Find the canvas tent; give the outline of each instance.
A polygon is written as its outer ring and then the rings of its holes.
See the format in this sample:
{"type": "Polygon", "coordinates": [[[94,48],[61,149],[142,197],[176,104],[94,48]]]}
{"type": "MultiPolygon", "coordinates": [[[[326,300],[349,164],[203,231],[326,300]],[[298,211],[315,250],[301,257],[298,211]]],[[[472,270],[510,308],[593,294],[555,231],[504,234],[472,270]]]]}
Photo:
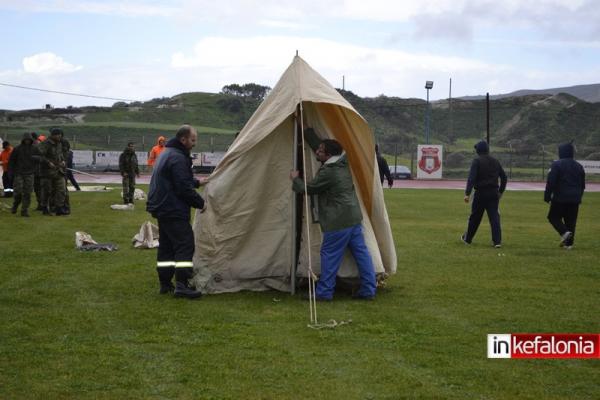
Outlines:
{"type": "MultiPolygon", "coordinates": [[[[365,120],[331,85],[302,59],[297,56],[239,134],[211,176],[203,194],[209,206],[204,213],[196,213],[194,223],[196,250],[194,257],[194,285],[204,292],[209,293],[275,289],[283,291],[293,291],[296,278],[307,277],[308,266],[307,231],[301,205],[303,198],[293,193],[288,173],[303,163],[301,158],[302,127],[312,126],[322,138],[333,138],[339,141],[345,149],[351,168],[357,195],[362,206],[364,236],[379,277],[395,273],[397,261],[395,249],[378,173],[374,149],[375,145],[373,135],[365,120]]],[[[321,232],[318,223],[313,223],[309,214],[312,269],[318,274],[320,270],[320,256],[321,232]]],[[[348,251],[338,274],[342,278],[358,277],[357,267],[348,251]]],[[[312,177],[320,166],[307,143],[304,161],[306,165],[305,176],[312,177]]]]}

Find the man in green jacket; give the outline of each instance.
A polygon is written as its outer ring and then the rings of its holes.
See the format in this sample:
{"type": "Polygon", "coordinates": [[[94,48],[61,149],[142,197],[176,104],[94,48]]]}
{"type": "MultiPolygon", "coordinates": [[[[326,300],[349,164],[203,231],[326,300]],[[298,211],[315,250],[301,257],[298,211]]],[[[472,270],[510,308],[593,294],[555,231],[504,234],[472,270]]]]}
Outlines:
{"type": "MultiPolygon", "coordinates": [[[[352,297],[356,299],[372,300],[375,296],[376,290],[376,281],[373,263],[364,240],[361,221],[362,215],[354,187],[347,159],[342,147],[337,141],[330,139],[321,141],[311,128],[305,130],[305,137],[309,144],[315,151],[318,159],[322,164],[313,180],[306,184],[306,189],[309,195],[318,194],[318,216],[323,234],[323,240],[320,253],[321,257],[321,274],[316,287],[316,299],[322,301],[328,301],[332,300],[335,288],[336,277],[346,248],[350,249],[357,263],[360,279],[360,288],[352,297]]],[[[293,182],[293,190],[298,193],[305,193],[305,184],[299,176],[299,171],[292,171],[290,177],[293,182]]]]}
{"type": "Polygon", "coordinates": [[[134,198],[136,179],[135,181],[136,176],[139,177],[139,169],[137,157],[135,153],[134,144],[133,142],[129,142],[127,146],[119,158],[119,167],[122,178],[123,196],[124,204],[129,204],[134,202],[134,198]]]}

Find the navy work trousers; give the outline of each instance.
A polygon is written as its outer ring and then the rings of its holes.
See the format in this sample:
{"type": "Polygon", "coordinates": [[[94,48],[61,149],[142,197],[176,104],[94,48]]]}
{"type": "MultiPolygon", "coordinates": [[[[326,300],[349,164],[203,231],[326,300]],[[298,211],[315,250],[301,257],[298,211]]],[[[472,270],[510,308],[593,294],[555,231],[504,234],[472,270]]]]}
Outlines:
{"type": "Polygon", "coordinates": [[[487,212],[492,234],[492,241],[495,246],[501,244],[501,229],[499,209],[499,192],[494,189],[490,190],[477,190],[473,196],[472,209],[468,222],[468,226],[465,238],[466,242],[471,243],[477,231],[482,219],[484,212],[487,212]]]}
{"type": "Polygon", "coordinates": [[[572,246],[574,242],[575,231],[578,213],[579,204],[561,203],[551,202],[550,209],[547,218],[554,228],[561,236],[568,231],[572,232],[571,238],[564,243],[567,246],[572,246]]]}

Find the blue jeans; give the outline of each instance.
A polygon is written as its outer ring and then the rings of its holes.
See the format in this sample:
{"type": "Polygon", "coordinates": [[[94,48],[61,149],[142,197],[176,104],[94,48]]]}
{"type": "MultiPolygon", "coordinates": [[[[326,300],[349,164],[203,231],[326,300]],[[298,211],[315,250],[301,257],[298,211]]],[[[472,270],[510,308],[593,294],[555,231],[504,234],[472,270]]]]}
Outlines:
{"type": "Polygon", "coordinates": [[[357,264],[360,278],[360,286],[359,291],[354,295],[362,297],[374,297],[376,290],[376,281],[373,263],[365,243],[361,224],[357,224],[349,228],[333,231],[323,233],[323,240],[320,253],[321,257],[321,274],[316,287],[316,296],[325,299],[331,299],[334,293],[337,273],[341,264],[346,247],[349,247],[354,258],[357,264]]]}

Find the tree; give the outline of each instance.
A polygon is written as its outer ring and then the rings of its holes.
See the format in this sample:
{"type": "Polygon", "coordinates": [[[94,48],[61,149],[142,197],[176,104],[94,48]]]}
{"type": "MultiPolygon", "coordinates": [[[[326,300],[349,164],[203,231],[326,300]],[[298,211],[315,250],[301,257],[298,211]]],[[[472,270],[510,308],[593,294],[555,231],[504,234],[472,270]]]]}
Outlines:
{"type": "Polygon", "coordinates": [[[259,100],[264,99],[271,89],[270,87],[257,84],[253,83],[248,83],[243,85],[235,84],[226,85],[222,89],[221,93],[231,95],[259,100]]]}

